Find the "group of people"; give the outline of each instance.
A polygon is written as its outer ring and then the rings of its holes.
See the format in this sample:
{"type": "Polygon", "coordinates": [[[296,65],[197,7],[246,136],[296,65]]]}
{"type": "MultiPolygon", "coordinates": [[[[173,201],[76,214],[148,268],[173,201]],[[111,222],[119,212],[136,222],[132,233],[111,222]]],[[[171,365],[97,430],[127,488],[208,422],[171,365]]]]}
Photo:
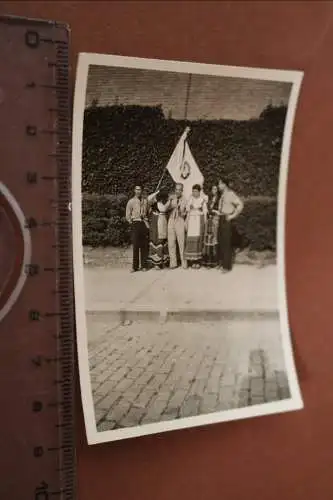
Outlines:
{"type": "Polygon", "coordinates": [[[126,209],[126,219],[131,226],[133,249],[133,257],[132,272],[149,270],[149,268],[160,269],[167,267],[174,269],[178,267],[178,262],[185,270],[189,267],[197,269],[204,265],[208,267],[216,267],[227,273],[232,269],[233,259],[232,236],[232,221],[243,211],[243,202],[229,186],[226,181],[220,180],[216,185],[212,186],[210,194],[206,195],[199,184],[193,186],[192,193],[188,199],[184,197],[182,184],[176,184],[174,192],[170,194],[163,188],[144,198],[141,186],[135,186],[134,197],[128,201],[126,209]]]}

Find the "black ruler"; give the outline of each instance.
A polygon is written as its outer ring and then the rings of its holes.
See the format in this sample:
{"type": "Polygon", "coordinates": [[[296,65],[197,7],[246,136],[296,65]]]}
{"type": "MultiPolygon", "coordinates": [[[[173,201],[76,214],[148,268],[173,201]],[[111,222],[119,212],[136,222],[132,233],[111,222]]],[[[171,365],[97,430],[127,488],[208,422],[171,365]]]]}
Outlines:
{"type": "Polygon", "coordinates": [[[0,20],[0,286],[0,431],[1,435],[0,458],[1,468],[0,499],[26,500],[75,499],[74,395],[74,328],[72,270],[71,215],[69,207],[71,196],[71,101],[69,78],[69,32],[66,26],[51,22],[3,16],[0,20]]]}

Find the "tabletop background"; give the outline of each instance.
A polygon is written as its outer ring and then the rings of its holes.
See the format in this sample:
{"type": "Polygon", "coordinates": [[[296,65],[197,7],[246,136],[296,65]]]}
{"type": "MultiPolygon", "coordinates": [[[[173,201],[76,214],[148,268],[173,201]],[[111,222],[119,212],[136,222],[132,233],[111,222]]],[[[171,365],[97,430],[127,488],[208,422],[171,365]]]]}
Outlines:
{"type": "Polygon", "coordinates": [[[333,222],[331,203],[333,152],[332,144],[333,110],[331,103],[333,92],[333,2],[237,2],[175,2],[97,2],[9,2],[0,2],[0,13],[55,20],[68,23],[71,29],[72,82],[73,86],[78,52],[93,52],[219,64],[298,70],[305,72],[293,137],[288,185],[286,248],[288,299],[292,332],[305,409],[301,411],[209,426],[101,445],[87,447],[79,393],[77,397],[77,432],[78,500],[114,499],[119,500],[216,500],[222,498],[233,500],[264,499],[329,500],[333,498],[332,465],[333,431],[333,377],[331,319],[333,288],[330,270],[332,266],[333,222]]]}

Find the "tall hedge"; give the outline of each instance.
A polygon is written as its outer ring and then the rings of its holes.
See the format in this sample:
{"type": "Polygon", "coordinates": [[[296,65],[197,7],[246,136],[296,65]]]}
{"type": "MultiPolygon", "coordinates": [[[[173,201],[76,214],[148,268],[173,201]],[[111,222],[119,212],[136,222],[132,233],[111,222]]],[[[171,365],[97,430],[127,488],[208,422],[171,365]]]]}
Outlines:
{"type": "MultiPolygon", "coordinates": [[[[125,194],[115,195],[106,195],[90,194],[84,193],[82,210],[83,218],[83,244],[94,247],[103,246],[126,246],[130,244],[130,230],[125,218],[125,209],[128,198],[125,194]]],[[[252,250],[275,250],[276,246],[276,200],[267,198],[255,199],[252,198],[245,200],[244,211],[235,222],[234,245],[241,248],[248,247],[252,250]]]]}
{"type": "MultiPolygon", "coordinates": [[[[155,188],[176,144],[186,125],[190,125],[189,145],[206,180],[206,190],[220,176],[228,176],[234,189],[244,197],[256,195],[277,196],[280,157],[286,111],[284,106],[276,108],[270,107],[266,108],[258,119],[246,121],[199,121],[187,122],[165,118],[161,107],[151,107],[115,105],[107,107],[94,106],[86,109],[84,119],[83,154],[83,192],[105,194],[130,193],[136,183],[143,184],[149,192],[155,188]]],[[[171,186],[171,179],[166,176],[166,181],[171,186]]]]}
{"type": "Polygon", "coordinates": [[[244,210],[234,222],[235,234],[234,245],[239,248],[243,248],[247,247],[251,250],[261,251],[266,250],[276,251],[277,201],[276,199],[263,198],[261,199],[251,198],[244,201],[244,210]]]}
{"type": "Polygon", "coordinates": [[[126,195],[106,195],[90,194],[84,193],[82,201],[83,244],[94,247],[103,246],[127,246],[130,242],[130,230],[125,217],[126,204],[128,199],[126,195]]]}
{"type": "MultiPolygon", "coordinates": [[[[227,176],[232,186],[246,201],[244,211],[235,223],[235,240],[237,246],[248,246],[254,250],[275,249],[276,227],[276,203],[280,157],[286,113],[286,108],[267,106],[258,119],[240,122],[223,120],[186,122],[165,118],[161,107],[123,106],[118,105],[106,107],[95,106],[86,109],[84,119],[82,188],[83,192],[83,222],[84,244],[94,246],[121,246],[130,244],[130,233],[125,218],[125,206],[135,184],[141,183],[148,193],[154,190],[180,136],[186,125],[190,125],[189,145],[205,178],[206,191],[219,177],[227,176]]],[[[172,186],[172,179],[166,174],[164,182],[167,188],[172,186]]]]}

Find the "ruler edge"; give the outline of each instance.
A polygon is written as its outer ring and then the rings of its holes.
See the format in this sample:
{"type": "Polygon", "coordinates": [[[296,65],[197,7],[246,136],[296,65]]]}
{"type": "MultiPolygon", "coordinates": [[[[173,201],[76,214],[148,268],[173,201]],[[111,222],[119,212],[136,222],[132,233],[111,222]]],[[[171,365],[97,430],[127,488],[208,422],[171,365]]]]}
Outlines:
{"type": "MultiPolygon", "coordinates": [[[[72,326],[72,364],[73,368],[72,373],[73,381],[72,386],[73,390],[72,395],[73,397],[71,406],[73,410],[71,422],[73,427],[73,448],[72,446],[73,460],[72,467],[68,470],[69,480],[73,489],[71,492],[75,495],[71,497],[71,500],[75,499],[77,495],[77,458],[76,435],[76,418],[75,414],[76,398],[75,368],[77,352],[76,343],[75,296],[74,292],[73,271],[73,246],[70,245],[69,257],[70,265],[70,273],[72,277],[71,289],[73,300],[71,308],[72,326]]],[[[45,27],[59,29],[65,32],[66,36],[66,42],[68,45],[68,53],[70,48],[71,30],[69,24],[52,20],[32,18],[28,17],[12,15],[0,14],[0,25],[19,26],[45,27]]],[[[71,158],[72,138],[72,122],[73,118],[70,106],[68,112],[68,118],[70,127],[69,140],[69,173],[71,178],[72,170],[71,158]]],[[[72,67],[69,60],[68,67],[68,74],[69,84],[68,88],[69,102],[72,105],[73,96],[71,91],[70,78],[72,67]]],[[[69,217],[69,227],[71,232],[72,222],[72,215],[70,212],[69,217]]],[[[72,179],[70,179],[70,186],[69,191],[70,197],[72,192],[71,185],[72,179]]],[[[61,491],[61,499],[63,497],[61,491]]]]}
{"type": "MultiPolygon", "coordinates": [[[[72,239],[68,244],[69,260],[70,287],[72,298],[70,309],[71,325],[71,353],[72,367],[71,371],[72,383],[72,398],[71,402],[72,414],[71,422],[72,430],[72,444],[71,448],[72,456],[71,465],[67,471],[67,479],[70,484],[70,491],[71,495],[70,500],[76,500],[78,492],[77,471],[77,453],[76,436],[77,432],[76,405],[76,396],[77,392],[76,377],[76,369],[77,363],[76,359],[77,351],[75,304],[74,273],[74,256],[72,239]]],[[[72,200],[72,148],[73,104],[73,96],[71,80],[72,68],[70,60],[70,51],[71,31],[68,24],[60,22],[40,19],[20,18],[19,24],[33,23],[37,26],[49,26],[55,29],[59,29],[65,32],[68,55],[68,101],[69,105],[67,113],[69,128],[68,138],[69,140],[68,145],[69,187],[68,185],[69,204],[72,200]]],[[[68,226],[70,235],[72,234],[72,227],[73,221],[72,212],[68,210],[67,215],[68,226]]],[[[61,340],[58,344],[58,354],[66,346],[61,346],[61,340]]],[[[61,493],[61,499],[67,498],[67,493],[61,493]]],[[[66,473],[62,485],[66,486],[66,473]]],[[[56,235],[59,239],[59,228],[56,235]]],[[[61,320],[59,324],[61,330],[61,320]]],[[[59,260],[61,251],[58,255],[59,260]]],[[[61,458],[64,459],[64,454],[61,458]]]]}
{"type": "Polygon", "coordinates": [[[0,15],[0,23],[9,24],[9,25],[14,24],[20,25],[33,24],[37,26],[51,26],[64,29],[70,34],[70,27],[68,23],[51,20],[36,18],[31,18],[22,16],[8,15],[0,15]]]}

